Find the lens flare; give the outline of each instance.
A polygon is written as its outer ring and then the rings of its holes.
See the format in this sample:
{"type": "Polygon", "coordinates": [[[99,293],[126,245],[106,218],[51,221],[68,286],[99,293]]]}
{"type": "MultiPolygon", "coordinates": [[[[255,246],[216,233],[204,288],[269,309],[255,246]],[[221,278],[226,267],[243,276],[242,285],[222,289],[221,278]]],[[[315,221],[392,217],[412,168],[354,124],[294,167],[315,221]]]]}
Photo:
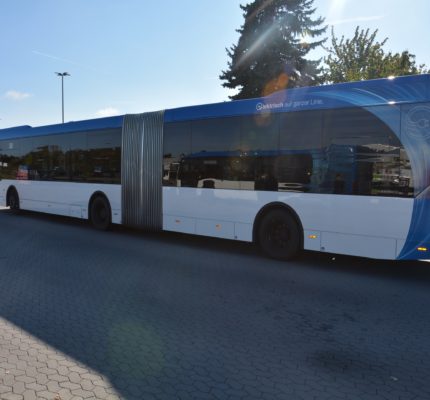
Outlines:
{"type": "Polygon", "coordinates": [[[272,94],[276,92],[281,90],[286,89],[289,81],[289,77],[287,73],[281,73],[279,76],[269,81],[265,86],[262,94],[264,97],[272,94]]]}

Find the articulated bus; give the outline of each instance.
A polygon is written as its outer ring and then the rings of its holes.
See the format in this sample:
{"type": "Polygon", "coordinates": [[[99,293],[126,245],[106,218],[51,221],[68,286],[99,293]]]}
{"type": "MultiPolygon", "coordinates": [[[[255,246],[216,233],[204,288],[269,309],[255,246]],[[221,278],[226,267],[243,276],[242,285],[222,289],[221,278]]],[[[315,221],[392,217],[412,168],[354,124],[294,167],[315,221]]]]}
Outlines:
{"type": "Polygon", "coordinates": [[[302,249],[383,259],[428,259],[430,245],[430,74],[279,91],[268,97],[220,103],[38,127],[23,126],[0,130],[0,204],[15,210],[21,209],[87,219],[98,229],[107,229],[112,222],[152,231],[164,230],[258,243],[269,256],[280,259],[289,259],[302,249]]]}

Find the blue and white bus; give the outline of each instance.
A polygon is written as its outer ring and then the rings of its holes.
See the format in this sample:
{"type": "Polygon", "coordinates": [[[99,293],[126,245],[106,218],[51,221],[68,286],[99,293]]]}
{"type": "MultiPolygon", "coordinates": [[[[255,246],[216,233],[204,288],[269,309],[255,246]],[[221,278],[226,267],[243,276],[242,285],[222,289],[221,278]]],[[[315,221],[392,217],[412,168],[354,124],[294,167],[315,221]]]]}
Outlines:
{"type": "Polygon", "coordinates": [[[385,259],[427,259],[430,246],[430,75],[411,76],[287,90],[262,98],[172,109],[162,111],[37,127],[23,126],[0,130],[0,204],[16,210],[21,209],[89,219],[97,229],[107,229],[111,223],[123,224],[148,230],[164,230],[258,243],[270,257],[289,260],[301,249],[385,259]]]}

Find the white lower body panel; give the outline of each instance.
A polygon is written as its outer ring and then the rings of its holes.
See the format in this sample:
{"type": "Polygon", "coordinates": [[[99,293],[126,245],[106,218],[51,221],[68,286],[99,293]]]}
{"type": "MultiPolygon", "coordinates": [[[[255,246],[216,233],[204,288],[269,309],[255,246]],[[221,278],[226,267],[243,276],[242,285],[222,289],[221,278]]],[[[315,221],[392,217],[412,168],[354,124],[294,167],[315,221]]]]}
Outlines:
{"type": "MultiPolygon", "coordinates": [[[[265,192],[241,190],[228,190],[196,188],[163,187],[163,230],[245,241],[253,241],[253,226],[258,212],[267,204],[276,202],[288,205],[296,212],[302,224],[304,232],[304,248],[310,250],[386,259],[394,259],[400,254],[409,231],[414,201],[408,198],[400,198],[299,193],[293,192],[265,192]]],[[[121,186],[101,184],[1,180],[0,185],[0,205],[5,205],[7,189],[12,185],[16,187],[20,200],[20,207],[23,209],[80,218],[88,218],[88,203],[92,194],[98,191],[103,192],[109,200],[112,210],[112,223],[121,223],[121,186]]]]}
{"type": "Polygon", "coordinates": [[[296,212],[304,228],[304,249],[384,259],[395,259],[401,251],[408,233],[413,209],[413,199],[401,198],[298,193],[290,192],[268,192],[164,187],[163,192],[163,229],[165,230],[247,241],[252,241],[253,224],[258,213],[268,203],[278,202],[286,204],[296,212]]]}
{"type": "Polygon", "coordinates": [[[19,197],[21,209],[79,218],[88,218],[88,206],[91,196],[96,192],[101,192],[105,194],[111,206],[113,223],[121,223],[121,185],[115,185],[98,184],[86,183],[56,182],[47,181],[7,180],[2,180],[0,183],[0,205],[6,205],[6,199],[7,191],[10,186],[14,186],[17,190],[19,197]]]}

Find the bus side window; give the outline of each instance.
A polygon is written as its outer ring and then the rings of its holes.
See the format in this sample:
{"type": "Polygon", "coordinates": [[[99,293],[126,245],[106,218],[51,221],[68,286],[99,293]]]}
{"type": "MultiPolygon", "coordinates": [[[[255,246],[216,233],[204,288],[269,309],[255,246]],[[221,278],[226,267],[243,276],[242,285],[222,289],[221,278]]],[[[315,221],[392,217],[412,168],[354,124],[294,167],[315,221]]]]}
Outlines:
{"type": "MultiPolygon", "coordinates": [[[[380,111],[391,112],[384,106],[374,107],[375,114],[366,109],[360,108],[339,109],[325,111],[324,126],[324,137],[328,167],[325,183],[325,192],[339,194],[339,175],[343,180],[343,194],[391,196],[405,195],[402,185],[400,160],[402,146],[399,140],[387,125],[375,115],[380,111]]],[[[398,112],[393,109],[391,119],[395,118],[398,112]]]]}
{"type": "Polygon", "coordinates": [[[30,179],[30,169],[29,165],[31,162],[31,145],[32,139],[26,138],[7,140],[0,143],[0,179],[13,179],[26,180],[30,179]]]}
{"type": "Polygon", "coordinates": [[[17,140],[6,140],[1,142],[0,143],[0,179],[16,179],[16,173],[18,168],[19,162],[17,155],[17,140]]]}
{"type": "Polygon", "coordinates": [[[191,149],[192,153],[191,157],[200,161],[195,165],[198,167],[197,176],[197,187],[203,187],[204,181],[208,179],[214,181],[215,188],[220,189],[240,189],[239,176],[238,171],[232,167],[234,162],[240,155],[240,141],[241,117],[226,117],[224,118],[212,118],[194,121],[191,124],[191,149]]]}
{"type": "Polygon", "coordinates": [[[242,117],[241,136],[241,164],[239,180],[240,180],[240,189],[245,190],[254,190],[277,191],[278,188],[276,172],[274,164],[279,151],[279,114],[267,112],[267,113],[256,114],[242,117]]]}
{"type": "Polygon", "coordinates": [[[67,168],[69,176],[69,180],[77,182],[82,182],[86,181],[86,172],[85,174],[86,167],[85,167],[87,156],[86,158],[87,150],[87,137],[86,132],[81,132],[70,135],[70,147],[68,152],[66,156],[67,164],[67,168]]]}
{"type": "Polygon", "coordinates": [[[320,192],[321,182],[325,175],[326,167],[324,160],[324,152],[322,144],[322,110],[290,112],[281,114],[280,121],[280,155],[278,161],[278,167],[279,191],[292,191],[318,193],[320,192]]]}
{"type": "Polygon", "coordinates": [[[86,177],[89,182],[109,183],[120,183],[121,153],[121,134],[119,129],[109,129],[101,131],[87,132],[87,154],[88,168],[86,172],[86,177]]]}
{"type": "Polygon", "coordinates": [[[188,122],[179,122],[165,124],[163,142],[163,186],[185,186],[185,182],[182,182],[188,171],[184,161],[191,154],[191,124],[188,122]]]}

